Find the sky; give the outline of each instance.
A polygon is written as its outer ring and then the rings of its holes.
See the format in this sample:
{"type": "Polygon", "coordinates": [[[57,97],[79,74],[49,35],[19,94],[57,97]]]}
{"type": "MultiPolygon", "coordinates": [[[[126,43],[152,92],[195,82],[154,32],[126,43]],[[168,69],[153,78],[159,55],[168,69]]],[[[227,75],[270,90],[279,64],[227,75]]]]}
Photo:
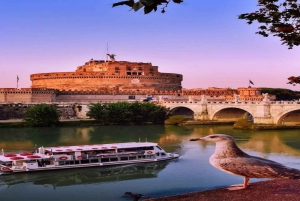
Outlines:
{"type": "Polygon", "coordinates": [[[254,87],[286,88],[300,92],[300,85],[295,86],[287,84],[287,77],[300,75],[299,69],[300,47],[295,47],[291,50],[284,46],[279,39],[272,36],[265,38],[255,33],[258,25],[248,25],[245,20],[239,20],[237,15],[257,10],[257,0],[200,0],[186,0],[181,4],[170,3],[164,14],[156,12],[145,15],[142,11],[134,12],[129,7],[123,6],[112,8],[112,4],[122,0],[0,0],[0,88],[17,88],[17,76],[19,77],[18,88],[27,88],[31,86],[30,75],[37,73],[60,72],[71,72],[91,59],[98,60],[105,60],[107,49],[109,53],[117,55],[115,60],[137,62],[150,62],[159,68],[159,72],[183,74],[182,87],[188,89],[213,87],[228,88],[249,87],[249,79],[254,83],[254,87]]]}

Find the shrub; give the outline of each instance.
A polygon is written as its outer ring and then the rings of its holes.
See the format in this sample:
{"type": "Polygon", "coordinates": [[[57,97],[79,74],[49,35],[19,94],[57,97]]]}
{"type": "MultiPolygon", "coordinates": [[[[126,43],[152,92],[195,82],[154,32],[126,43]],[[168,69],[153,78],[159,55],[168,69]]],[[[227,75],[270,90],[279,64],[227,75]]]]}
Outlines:
{"type": "Polygon", "coordinates": [[[238,128],[236,127],[241,128],[248,128],[252,126],[253,124],[253,122],[248,120],[249,119],[239,119],[235,122],[234,127],[238,128]]]}
{"type": "Polygon", "coordinates": [[[156,105],[152,103],[146,102],[136,102],[132,103],[124,102],[118,102],[116,103],[100,104],[102,103],[91,104],[88,106],[89,110],[87,113],[87,116],[96,120],[103,124],[141,124],[147,122],[162,123],[165,121],[168,111],[168,109],[162,106],[156,105]]]}
{"type": "Polygon", "coordinates": [[[58,124],[59,122],[60,113],[54,105],[40,104],[38,105],[36,105],[30,108],[25,111],[25,116],[24,120],[28,125],[33,126],[40,126],[45,127],[54,126],[58,124]]]}
{"type": "Polygon", "coordinates": [[[172,125],[177,125],[182,123],[187,119],[183,116],[179,115],[173,115],[175,116],[170,116],[165,122],[165,124],[172,125]]]}

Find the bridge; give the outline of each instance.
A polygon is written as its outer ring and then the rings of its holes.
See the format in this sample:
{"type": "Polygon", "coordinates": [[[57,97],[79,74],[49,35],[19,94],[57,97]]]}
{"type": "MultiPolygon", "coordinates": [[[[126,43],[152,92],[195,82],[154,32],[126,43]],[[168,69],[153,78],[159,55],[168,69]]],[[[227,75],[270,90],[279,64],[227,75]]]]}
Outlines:
{"type": "Polygon", "coordinates": [[[191,96],[188,101],[171,101],[159,99],[159,104],[171,109],[170,113],[173,115],[181,115],[198,120],[232,121],[235,121],[240,118],[246,118],[253,121],[254,123],[265,124],[288,125],[300,125],[300,101],[270,101],[267,94],[265,94],[265,98],[259,102],[240,102],[237,96],[233,102],[227,102],[207,101],[204,95],[200,101],[194,101],[191,96]]]}

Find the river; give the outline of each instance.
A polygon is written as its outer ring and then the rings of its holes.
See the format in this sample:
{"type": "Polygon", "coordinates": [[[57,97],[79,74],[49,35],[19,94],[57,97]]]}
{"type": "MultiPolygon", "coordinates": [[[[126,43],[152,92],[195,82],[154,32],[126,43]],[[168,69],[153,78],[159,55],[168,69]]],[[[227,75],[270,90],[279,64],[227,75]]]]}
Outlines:
{"type": "MultiPolygon", "coordinates": [[[[149,164],[91,168],[30,173],[24,173],[0,176],[0,198],[7,201],[24,200],[63,201],[70,200],[75,201],[88,200],[111,201],[129,201],[133,199],[123,193],[126,192],[139,193],[153,198],[223,187],[242,182],[244,178],[222,172],[212,167],[208,161],[215,148],[214,144],[201,142],[190,142],[190,138],[200,137],[215,133],[223,133],[232,135],[237,141],[238,146],[242,148],[247,153],[280,162],[288,166],[300,169],[300,130],[245,131],[232,129],[232,126],[183,126],[148,125],[144,126],[114,126],[90,127],[44,128],[0,128],[0,147],[6,153],[21,151],[31,151],[35,145],[42,146],[62,146],[86,144],[94,144],[139,141],[158,142],[167,152],[176,152],[180,154],[180,158],[173,161],[149,164]]],[[[251,178],[250,182],[261,180],[251,178]]]]}

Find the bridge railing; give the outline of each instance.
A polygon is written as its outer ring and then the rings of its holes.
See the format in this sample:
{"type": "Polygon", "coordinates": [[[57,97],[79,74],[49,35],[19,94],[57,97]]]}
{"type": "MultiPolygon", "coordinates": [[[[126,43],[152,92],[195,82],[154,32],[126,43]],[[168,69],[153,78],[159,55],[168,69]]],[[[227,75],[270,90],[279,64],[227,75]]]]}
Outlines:
{"type": "MultiPolygon", "coordinates": [[[[237,101],[239,102],[229,101],[208,101],[205,103],[210,104],[222,104],[226,105],[233,104],[242,104],[255,105],[263,103],[264,101],[247,101],[243,102],[237,101]]],[[[200,104],[202,102],[200,101],[163,101],[162,104],[198,104],[196,103],[200,104]]],[[[289,105],[293,104],[295,105],[300,104],[300,101],[296,100],[298,101],[275,101],[265,102],[266,103],[282,105],[289,105]]]]}

